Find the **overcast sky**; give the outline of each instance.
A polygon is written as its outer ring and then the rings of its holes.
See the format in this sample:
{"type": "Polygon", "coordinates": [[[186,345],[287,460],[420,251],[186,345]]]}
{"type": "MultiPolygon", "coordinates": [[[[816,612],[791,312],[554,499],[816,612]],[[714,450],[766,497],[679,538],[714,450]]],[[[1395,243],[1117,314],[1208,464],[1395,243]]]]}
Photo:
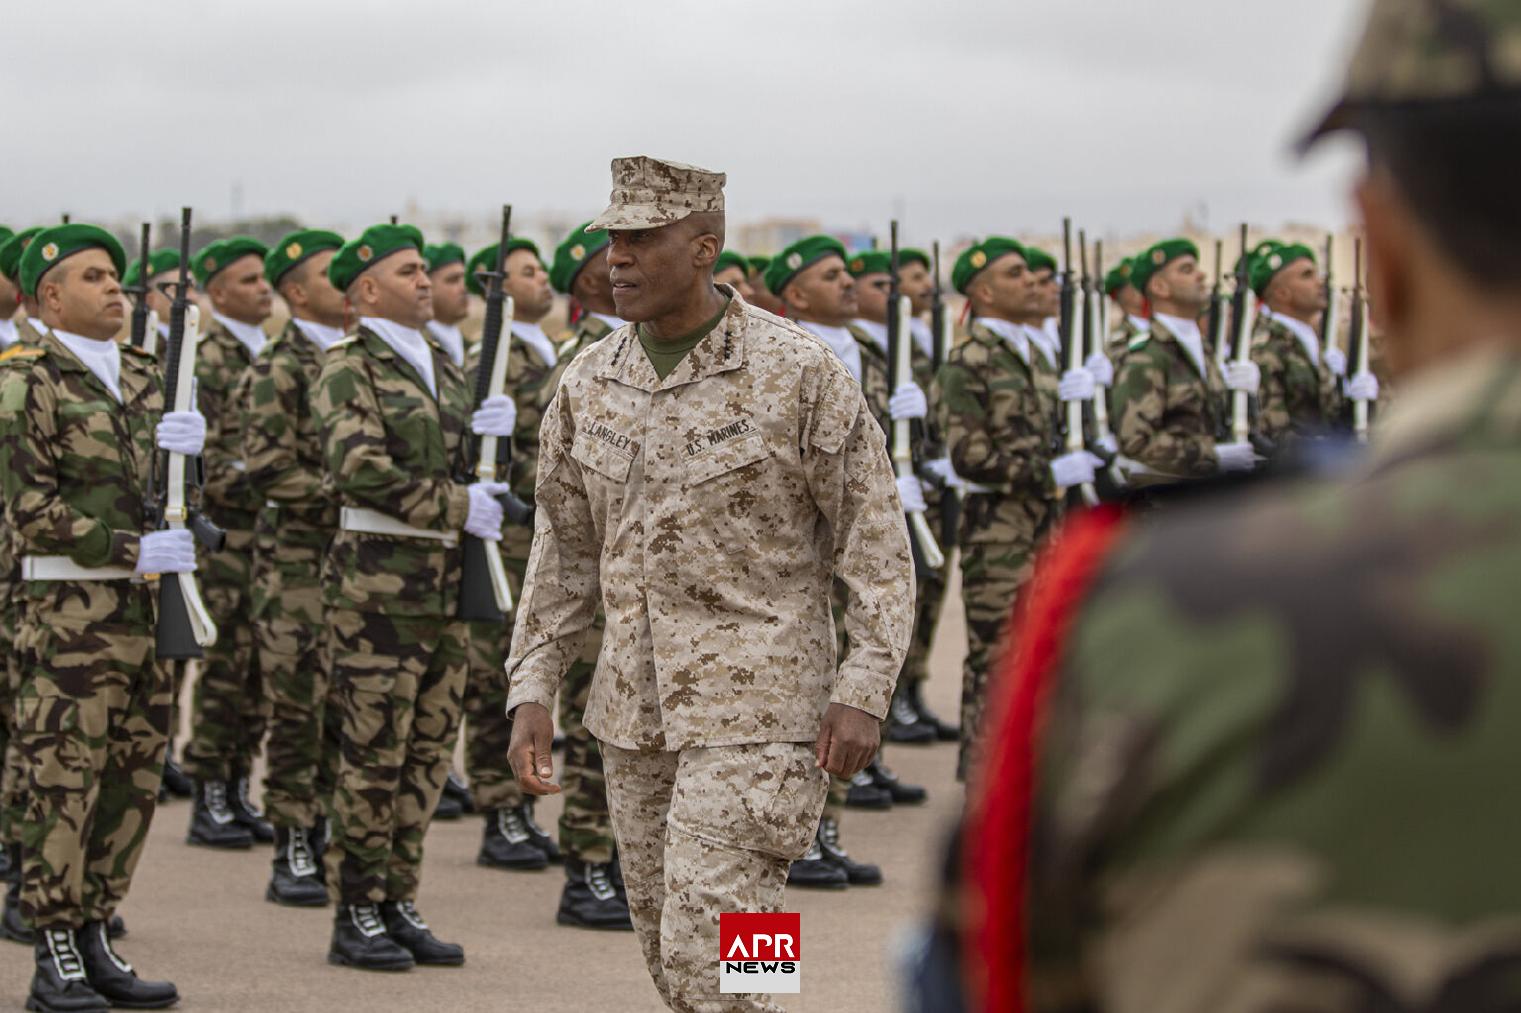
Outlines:
{"type": "Polygon", "coordinates": [[[908,237],[1055,228],[1064,213],[1108,232],[1172,228],[1191,207],[1219,228],[1233,221],[1342,223],[1352,155],[1346,144],[1297,162],[1289,143],[1335,91],[1365,4],[1357,0],[832,0],[531,0],[263,0],[262,4],[221,0],[59,1],[8,5],[1,71],[9,146],[0,193],[0,220],[19,227],[71,210],[77,219],[169,214],[186,202],[211,218],[292,211],[315,225],[373,222],[413,201],[429,211],[485,212],[507,200],[522,209],[592,215],[606,202],[610,157],[643,152],[727,171],[730,217],[809,216],[843,228],[903,215],[908,237]]]}

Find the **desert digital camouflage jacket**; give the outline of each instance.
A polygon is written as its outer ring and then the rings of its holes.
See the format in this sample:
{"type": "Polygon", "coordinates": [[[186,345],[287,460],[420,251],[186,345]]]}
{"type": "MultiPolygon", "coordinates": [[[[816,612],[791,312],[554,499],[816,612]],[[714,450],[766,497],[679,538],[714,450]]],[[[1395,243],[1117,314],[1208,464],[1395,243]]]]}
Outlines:
{"type": "Polygon", "coordinates": [[[1344,405],[1339,379],[1321,362],[1313,362],[1303,344],[1288,326],[1261,315],[1254,329],[1250,355],[1261,371],[1261,381],[1257,401],[1256,427],[1261,434],[1281,445],[1293,439],[1326,435],[1339,421],[1344,405]]]}
{"type": "Polygon", "coordinates": [[[1521,1008],[1521,878],[1511,873],[1521,825],[1521,642],[1514,603],[1521,598],[1521,357],[1474,353],[1403,390],[1367,460],[1349,481],[1263,488],[1138,526],[1113,552],[1072,624],[1042,736],[1030,917],[1034,1010],[1049,1011],[1505,1010],[1521,1008]]]}
{"type": "Polygon", "coordinates": [[[970,497],[962,515],[960,543],[1032,544],[1057,515],[1058,499],[1050,464],[1058,450],[1050,404],[1054,403],[1054,390],[1047,396],[1048,374],[1033,362],[1041,353],[1030,346],[1028,362],[1009,342],[982,323],[974,320],[968,330],[967,339],[950,350],[937,378],[935,402],[939,429],[944,435],[949,456],[957,476],[987,491],[970,497]]]}
{"type": "MultiPolygon", "coordinates": [[[[0,477],[17,555],[66,556],[84,567],[136,567],[139,538],[146,528],[144,497],[154,452],[154,429],[164,408],[158,366],[153,356],[124,345],[121,349],[121,403],[55,335],[48,333],[34,349],[13,345],[0,369],[0,477]]],[[[124,623],[151,622],[150,599],[128,580],[105,581],[32,581],[24,585],[21,596],[50,621],[124,623]]]]}
{"type": "Polygon", "coordinates": [[[770,741],[812,741],[830,700],[884,716],[911,634],[914,589],[907,533],[881,429],[871,417],[858,384],[826,345],[792,324],[733,298],[723,319],[663,381],[658,379],[630,324],[584,352],[570,365],[541,427],[536,530],[507,667],[512,681],[508,708],[530,701],[550,706],[564,673],[578,657],[600,598],[608,621],[584,722],[599,739],[624,748],[663,749],[770,741]],[[829,591],[836,575],[852,592],[845,622],[852,650],[837,666],[829,591]]]}
{"type": "MultiPolygon", "coordinates": [[[[324,469],[341,505],[378,511],[415,528],[458,534],[468,514],[467,485],[457,479],[462,473],[472,398],[463,373],[441,349],[432,346],[437,397],[429,392],[421,377],[380,337],[363,326],[328,350],[313,398],[313,408],[321,433],[324,469]]],[[[327,606],[393,615],[442,618],[455,615],[462,549],[438,540],[338,531],[328,552],[326,587],[327,606]]]]}
{"type": "Polygon", "coordinates": [[[1206,345],[1204,377],[1179,341],[1160,320],[1153,319],[1151,331],[1132,340],[1117,369],[1112,395],[1111,421],[1121,454],[1165,475],[1175,477],[1200,477],[1216,472],[1215,439],[1227,415],[1226,392],[1218,364],[1206,345]]]}

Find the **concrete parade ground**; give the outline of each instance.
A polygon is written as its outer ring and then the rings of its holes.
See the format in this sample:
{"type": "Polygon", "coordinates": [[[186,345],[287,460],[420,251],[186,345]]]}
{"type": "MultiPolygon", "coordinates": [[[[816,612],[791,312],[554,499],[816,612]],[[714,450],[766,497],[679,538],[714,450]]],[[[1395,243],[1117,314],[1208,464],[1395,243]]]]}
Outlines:
{"type": "MultiPolygon", "coordinates": [[[[662,1011],[632,932],[592,932],[559,926],[554,920],[564,875],[559,865],[537,872],[503,872],[474,864],[482,833],[481,816],[437,823],[430,829],[418,907],[439,937],[465,946],[466,966],[387,974],[332,967],[326,961],[333,909],[284,909],[264,900],[273,847],[262,844],[247,852],[216,851],[184,843],[191,803],[175,800],[159,807],[123,914],[130,933],[116,948],[144,977],[172,979],[182,995],[180,1009],[202,1011],[265,1010],[405,1010],[662,1011]]],[[[778,997],[788,1010],[876,1013],[896,1009],[895,949],[905,932],[930,910],[943,842],[961,808],[963,792],[954,779],[955,744],[888,747],[886,761],[905,781],[926,786],[931,796],[923,805],[878,812],[847,810],[840,839],[854,859],[881,864],[886,883],[836,892],[788,890],[786,910],[802,912],[802,994],[778,997]]],[[[952,587],[934,651],[928,701],[944,719],[956,720],[964,637],[959,596],[952,587]]],[[[32,948],[0,941],[0,1005],[21,1008],[33,968],[32,948]]],[[[556,797],[539,804],[536,819],[554,834],[560,807],[556,797]]]]}

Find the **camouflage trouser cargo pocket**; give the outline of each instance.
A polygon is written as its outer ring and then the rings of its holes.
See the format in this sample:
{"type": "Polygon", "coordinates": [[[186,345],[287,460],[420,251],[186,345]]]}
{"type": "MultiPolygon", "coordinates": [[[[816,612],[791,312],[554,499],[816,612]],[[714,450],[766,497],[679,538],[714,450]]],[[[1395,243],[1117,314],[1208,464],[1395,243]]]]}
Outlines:
{"type": "Polygon", "coordinates": [[[672,799],[670,825],[689,835],[724,846],[756,851],[790,861],[804,855],[817,829],[828,788],[828,775],[816,765],[812,743],[758,743],[683,750],[672,799]]]}
{"type": "Polygon", "coordinates": [[[25,737],[23,760],[32,792],[52,793],[56,791],[67,793],[83,792],[93,780],[95,763],[85,730],[80,727],[81,711],[79,702],[71,697],[51,694],[29,696],[16,703],[16,724],[18,732],[25,737]]]}

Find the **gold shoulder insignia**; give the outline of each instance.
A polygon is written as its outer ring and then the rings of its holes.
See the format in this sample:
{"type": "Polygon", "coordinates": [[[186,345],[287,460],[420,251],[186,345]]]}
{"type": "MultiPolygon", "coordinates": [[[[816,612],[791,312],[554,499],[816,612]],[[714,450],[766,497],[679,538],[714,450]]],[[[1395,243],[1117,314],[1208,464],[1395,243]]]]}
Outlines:
{"type": "Polygon", "coordinates": [[[45,348],[16,344],[0,353],[0,363],[27,360],[44,357],[47,353],[45,348]]]}
{"type": "Polygon", "coordinates": [[[1152,336],[1151,332],[1147,331],[1138,335],[1128,343],[1128,350],[1138,350],[1144,347],[1148,343],[1152,336]]]}
{"type": "Polygon", "coordinates": [[[360,335],[356,332],[348,335],[335,342],[329,347],[328,352],[335,349],[348,347],[358,341],[360,335]]]}

